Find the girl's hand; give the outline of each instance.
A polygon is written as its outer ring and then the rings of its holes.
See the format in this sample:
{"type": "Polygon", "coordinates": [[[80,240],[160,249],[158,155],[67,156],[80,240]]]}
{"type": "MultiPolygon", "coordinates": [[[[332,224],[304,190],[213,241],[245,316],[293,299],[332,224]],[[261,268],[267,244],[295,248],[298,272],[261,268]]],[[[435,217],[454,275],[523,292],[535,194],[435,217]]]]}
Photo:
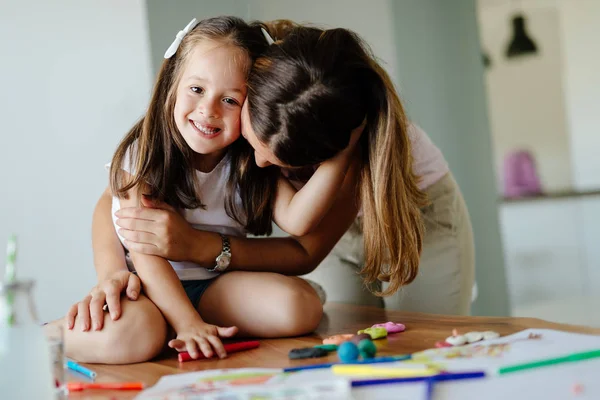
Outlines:
{"type": "Polygon", "coordinates": [[[227,355],[220,338],[228,338],[233,336],[238,332],[238,328],[234,326],[230,327],[220,327],[202,322],[196,322],[189,326],[179,330],[177,337],[169,342],[168,346],[175,349],[180,352],[184,351],[188,351],[190,355],[193,359],[197,359],[201,353],[207,358],[212,357],[215,351],[219,358],[223,358],[227,355]]]}
{"type": "Polygon", "coordinates": [[[122,208],[116,213],[117,219],[116,224],[122,228],[117,231],[126,240],[125,244],[130,251],[151,255],[155,255],[173,261],[188,261],[192,259],[190,252],[194,245],[193,237],[197,232],[177,211],[167,204],[155,202],[142,197],[143,208],[122,208]]]}
{"type": "Polygon", "coordinates": [[[121,308],[120,299],[121,293],[125,291],[127,296],[131,300],[137,300],[141,290],[141,281],[136,275],[128,271],[118,271],[97,284],[83,300],[71,306],[66,316],[68,329],[73,329],[75,325],[75,318],[79,319],[83,331],[87,331],[91,328],[98,331],[103,328],[104,318],[104,312],[103,308],[106,303],[112,320],[117,320],[121,315],[121,308]]]}

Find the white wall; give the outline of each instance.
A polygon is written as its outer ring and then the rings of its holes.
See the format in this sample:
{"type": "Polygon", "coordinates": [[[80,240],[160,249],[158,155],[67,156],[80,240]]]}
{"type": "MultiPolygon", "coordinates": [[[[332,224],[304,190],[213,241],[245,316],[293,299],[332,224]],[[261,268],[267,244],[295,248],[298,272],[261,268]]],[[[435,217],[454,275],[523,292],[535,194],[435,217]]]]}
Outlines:
{"type": "Polygon", "coordinates": [[[559,0],[562,43],[565,53],[563,64],[568,126],[571,140],[571,155],[574,185],[578,189],[596,189],[600,187],[600,158],[597,153],[600,148],[600,38],[600,0],[559,0]]]}
{"type": "Polygon", "coordinates": [[[36,299],[42,319],[47,320],[63,315],[70,304],[82,298],[95,282],[90,237],[92,210],[99,195],[108,182],[103,166],[110,158],[117,143],[142,113],[148,101],[151,82],[147,28],[144,1],[95,0],[13,1],[0,0],[0,48],[3,52],[0,67],[0,119],[2,123],[0,145],[0,186],[2,191],[0,211],[0,243],[5,243],[10,232],[18,235],[18,276],[34,278],[37,282],[36,299]]]}
{"type": "Polygon", "coordinates": [[[565,52],[561,47],[558,5],[553,1],[500,2],[488,0],[479,0],[478,15],[482,48],[490,57],[492,64],[485,71],[490,121],[499,189],[502,188],[503,161],[509,151],[521,148],[528,149],[534,153],[544,190],[553,191],[568,189],[572,187],[572,173],[562,76],[562,69],[565,52]],[[519,11],[526,16],[526,29],[538,47],[538,54],[517,59],[506,59],[505,51],[513,35],[512,16],[519,11]]]}

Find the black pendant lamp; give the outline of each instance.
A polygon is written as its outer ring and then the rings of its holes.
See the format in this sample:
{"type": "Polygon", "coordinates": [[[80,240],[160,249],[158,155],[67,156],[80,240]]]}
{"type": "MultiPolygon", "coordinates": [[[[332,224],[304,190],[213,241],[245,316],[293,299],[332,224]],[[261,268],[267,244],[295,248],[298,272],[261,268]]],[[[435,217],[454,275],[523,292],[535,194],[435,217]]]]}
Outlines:
{"type": "Polygon", "coordinates": [[[507,58],[514,58],[537,53],[537,47],[533,40],[528,36],[525,25],[525,17],[522,15],[517,15],[512,18],[513,31],[513,35],[506,52],[507,58]]]}

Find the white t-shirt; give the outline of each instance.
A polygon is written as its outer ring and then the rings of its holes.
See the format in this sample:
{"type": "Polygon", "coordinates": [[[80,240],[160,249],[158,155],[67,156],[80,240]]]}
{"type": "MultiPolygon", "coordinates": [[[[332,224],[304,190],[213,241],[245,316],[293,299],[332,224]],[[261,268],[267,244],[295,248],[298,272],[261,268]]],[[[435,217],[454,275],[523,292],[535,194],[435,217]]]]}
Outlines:
{"type": "MultiPolygon", "coordinates": [[[[196,229],[220,233],[231,236],[246,237],[245,227],[227,215],[225,208],[225,196],[230,167],[229,155],[226,155],[212,171],[207,173],[196,171],[196,176],[198,180],[201,200],[206,208],[189,209],[183,210],[182,214],[186,221],[196,229]]],[[[180,280],[202,280],[216,277],[218,273],[209,271],[195,263],[169,261],[180,280]]],[[[115,229],[119,230],[114,213],[120,209],[120,202],[118,197],[113,197],[112,206],[112,216],[115,229]]],[[[133,174],[129,161],[129,151],[125,157],[122,169],[133,174]]],[[[241,206],[241,198],[236,193],[236,204],[241,206]]],[[[124,238],[118,235],[124,246],[124,238]]]]}

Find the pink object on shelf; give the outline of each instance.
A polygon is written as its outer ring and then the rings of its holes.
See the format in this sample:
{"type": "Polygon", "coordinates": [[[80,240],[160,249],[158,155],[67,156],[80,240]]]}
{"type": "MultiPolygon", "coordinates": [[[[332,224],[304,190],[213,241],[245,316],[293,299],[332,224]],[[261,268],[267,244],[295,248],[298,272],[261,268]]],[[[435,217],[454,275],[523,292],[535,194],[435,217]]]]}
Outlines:
{"type": "Polygon", "coordinates": [[[506,155],[504,162],[504,196],[510,198],[541,194],[542,192],[541,183],[537,172],[535,160],[532,153],[526,150],[516,150],[506,155]]]}

